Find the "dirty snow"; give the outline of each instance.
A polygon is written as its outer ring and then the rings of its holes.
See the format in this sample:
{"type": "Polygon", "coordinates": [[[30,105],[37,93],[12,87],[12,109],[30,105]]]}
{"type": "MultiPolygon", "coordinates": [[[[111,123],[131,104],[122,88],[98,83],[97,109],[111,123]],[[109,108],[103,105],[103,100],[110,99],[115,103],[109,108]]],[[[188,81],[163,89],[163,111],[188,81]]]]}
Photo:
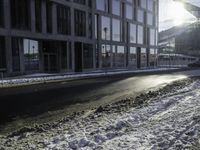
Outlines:
{"type": "Polygon", "coordinates": [[[199,81],[189,86],[174,93],[165,96],[150,102],[146,107],[129,109],[122,113],[121,112],[115,113],[110,112],[94,115],[94,119],[84,118],[79,118],[70,123],[71,125],[65,134],[54,137],[49,141],[47,143],[47,148],[70,149],[85,149],[85,150],[98,148],[107,150],[108,149],[118,150],[125,149],[149,150],[163,149],[172,149],[170,150],[188,148],[195,144],[198,141],[200,129],[200,81],[199,81]]]}
{"type": "Polygon", "coordinates": [[[132,107],[124,103],[110,105],[105,108],[99,108],[96,110],[89,110],[74,116],[70,120],[66,119],[53,128],[49,130],[44,129],[40,132],[25,132],[20,135],[16,135],[9,137],[0,137],[0,147],[11,150],[14,149],[70,149],[91,150],[95,149],[112,150],[152,150],[163,149],[176,150],[188,149],[199,144],[200,122],[200,80],[195,80],[195,81],[187,84],[187,86],[183,86],[167,93],[159,94],[159,90],[155,96],[151,96],[156,93],[150,93],[149,99],[148,94],[143,96],[147,96],[148,101],[144,104],[137,107],[132,107]]]}

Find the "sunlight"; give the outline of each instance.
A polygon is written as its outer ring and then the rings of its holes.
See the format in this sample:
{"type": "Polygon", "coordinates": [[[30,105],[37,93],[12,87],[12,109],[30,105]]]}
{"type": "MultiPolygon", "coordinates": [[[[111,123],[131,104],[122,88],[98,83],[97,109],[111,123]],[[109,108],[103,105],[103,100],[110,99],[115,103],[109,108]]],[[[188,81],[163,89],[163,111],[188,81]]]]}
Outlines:
{"type": "Polygon", "coordinates": [[[186,19],[185,16],[186,9],[185,11],[184,6],[182,3],[178,2],[172,2],[170,6],[170,10],[169,14],[171,19],[172,17],[174,25],[177,26],[181,25],[183,24],[185,19],[186,19]]]}

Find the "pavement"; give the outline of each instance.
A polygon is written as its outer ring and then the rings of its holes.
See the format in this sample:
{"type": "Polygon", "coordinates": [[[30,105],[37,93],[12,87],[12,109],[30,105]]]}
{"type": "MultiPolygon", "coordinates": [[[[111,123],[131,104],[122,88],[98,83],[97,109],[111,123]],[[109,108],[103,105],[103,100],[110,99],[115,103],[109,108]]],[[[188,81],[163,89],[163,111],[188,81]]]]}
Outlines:
{"type": "Polygon", "coordinates": [[[57,82],[65,80],[70,81],[68,80],[73,80],[82,79],[99,77],[116,75],[131,74],[145,74],[155,72],[153,73],[160,72],[158,73],[166,72],[170,72],[183,70],[187,70],[190,68],[150,68],[152,69],[147,69],[129,70],[125,69],[111,70],[102,70],[89,72],[73,73],[56,73],[54,74],[38,73],[13,77],[2,78],[0,81],[0,88],[6,88],[24,86],[37,84],[41,84],[48,83],[57,82]]]}

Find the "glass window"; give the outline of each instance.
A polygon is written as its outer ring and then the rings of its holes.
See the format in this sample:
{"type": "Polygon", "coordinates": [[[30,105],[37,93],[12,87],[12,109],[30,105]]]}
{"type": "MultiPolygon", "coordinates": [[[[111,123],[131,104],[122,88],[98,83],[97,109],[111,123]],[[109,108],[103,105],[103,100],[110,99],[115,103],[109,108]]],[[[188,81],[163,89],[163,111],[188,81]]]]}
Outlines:
{"type": "Polygon", "coordinates": [[[80,4],[85,5],[86,4],[86,0],[74,0],[74,2],[80,4]]]}
{"type": "Polygon", "coordinates": [[[155,67],[156,66],[157,58],[157,54],[155,49],[150,49],[149,60],[149,64],[151,67],[155,67]]]}
{"type": "Polygon", "coordinates": [[[130,43],[136,43],[136,31],[137,33],[136,29],[136,25],[131,23],[130,26],[130,43]]]}
{"type": "Polygon", "coordinates": [[[67,68],[68,62],[68,60],[67,55],[68,57],[67,50],[67,43],[63,42],[61,42],[61,68],[63,69],[67,69],[68,67],[67,68]]]}
{"type": "Polygon", "coordinates": [[[52,2],[48,1],[47,0],[46,7],[46,16],[47,30],[48,33],[52,33],[53,28],[52,30],[53,27],[52,26],[52,18],[53,20],[52,15],[52,2]]]}
{"type": "Polygon", "coordinates": [[[131,19],[132,21],[133,17],[133,6],[129,4],[126,4],[126,17],[127,19],[131,19]]]}
{"type": "Polygon", "coordinates": [[[150,29],[150,45],[154,46],[155,44],[155,29],[150,29]]]}
{"type": "Polygon", "coordinates": [[[126,0],[127,2],[132,3],[134,1],[132,0],[126,0]]]}
{"type": "Polygon", "coordinates": [[[96,0],[96,9],[103,11],[109,12],[109,0],[96,0]]]}
{"type": "Polygon", "coordinates": [[[110,40],[110,34],[111,32],[110,27],[111,27],[110,23],[110,19],[111,18],[107,17],[102,16],[101,19],[102,17],[102,31],[101,29],[102,35],[102,39],[105,40],[110,40]]]}
{"type": "Polygon", "coordinates": [[[68,36],[71,32],[71,21],[70,8],[65,6],[59,5],[57,5],[57,25],[58,33],[63,34],[67,34],[68,36]]]}
{"type": "Polygon", "coordinates": [[[139,9],[138,8],[137,20],[142,23],[144,22],[144,11],[139,9]]]}
{"type": "Polygon", "coordinates": [[[117,46],[117,50],[115,56],[115,61],[116,67],[125,67],[125,50],[124,46],[117,46]]]}
{"type": "Polygon", "coordinates": [[[2,0],[0,2],[0,26],[4,26],[4,6],[3,5],[4,1],[2,0]]]}
{"type": "Polygon", "coordinates": [[[143,44],[144,38],[144,30],[143,26],[138,25],[138,29],[137,27],[138,30],[137,41],[138,44],[143,44]]]}
{"type": "Polygon", "coordinates": [[[136,68],[137,66],[137,52],[136,47],[130,47],[129,52],[129,66],[132,67],[136,68]]]}
{"type": "Polygon", "coordinates": [[[38,41],[37,41],[26,39],[23,40],[24,52],[24,58],[25,70],[28,71],[34,71],[39,70],[39,48],[38,41]]]}
{"type": "Polygon", "coordinates": [[[41,32],[42,30],[42,1],[40,0],[35,0],[35,22],[36,30],[37,32],[41,32]]]}
{"type": "Polygon", "coordinates": [[[96,0],[96,9],[100,10],[105,11],[105,0],[96,0]]]}
{"type": "Polygon", "coordinates": [[[20,70],[20,56],[19,51],[20,53],[20,47],[22,47],[22,44],[20,43],[22,43],[20,39],[18,38],[12,38],[12,66],[13,72],[19,72],[20,70]]]}
{"type": "Polygon", "coordinates": [[[121,37],[120,30],[121,26],[120,28],[121,23],[120,20],[114,19],[112,19],[112,25],[113,23],[112,28],[112,37],[113,41],[120,41],[121,37]]]}
{"type": "Polygon", "coordinates": [[[26,30],[30,29],[30,1],[28,0],[11,0],[10,5],[11,3],[11,16],[12,16],[11,20],[12,28],[26,30]]]}
{"type": "Polygon", "coordinates": [[[141,8],[142,8],[146,9],[147,7],[147,0],[140,0],[140,4],[141,8]]]}
{"type": "Polygon", "coordinates": [[[5,70],[6,66],[6,60],[5,47],[5,39],[2,37],[0,37],[0,68],[4,68],[5,70]]]}
{"type": "Polygon", "coordinates": [[[59,42],[60,44],[61,61],[61,69],[65,70],[70,69],[72,68],[71,57],[72,59],[71,48],[71,43],[69,42],[59,42]]]}
{"type": "Polygon", "coordinates": [[[103,44],[101,48],[102,62],[102,68],[110,68],[111,66],[111,46],[109,45],[103,44]]]}
{"type": "Polygon", "coordinates": [[[78,36],[86,36],[86,12],[79,10],[75,10],[74,13],[74,17],[75,15],[74,19],[75,29],[74,27],[75,31],[75,35],[78,36]]]}
{"type": "Polygon", "coordinates": [[[146,48],[141,48],[141,66],[142,68],[147,67],[147,53],[146,48]]]}
{"type": "Polygon", "coordinates": [[[112,12],[115,16],[116,15],[120,16],[120,11],[121,13],[120,8],[120,0],[113,0],[112,3],[112,12]]]}
{"type": "Polygon", "coordinates": [[[147,13],[147,24],[149,25],[153,25],[153,14],[149,13],[147,13]]]}
{"type": "Polygon", "coordinates": [[[88,69],[93,68],[93,45],[89,44],[84,44],[83,49],[83,59],[84,69],[88,69]]]}
{"type": "Polygon", "coordinates": [[[153,7],[154,3],[153,0],[147,0],[147,9],[151,11],[153,11],[153,7]]]}

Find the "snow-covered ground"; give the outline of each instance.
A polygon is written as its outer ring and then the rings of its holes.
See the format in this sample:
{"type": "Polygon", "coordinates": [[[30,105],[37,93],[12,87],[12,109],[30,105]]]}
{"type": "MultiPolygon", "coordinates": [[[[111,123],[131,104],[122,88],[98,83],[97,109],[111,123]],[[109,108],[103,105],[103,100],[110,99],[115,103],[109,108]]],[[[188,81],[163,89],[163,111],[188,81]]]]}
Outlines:
{"type": "Polygon", "coordinates": [[[98,72],[94,72],[77,74],[44,74],[38,73],[40,74],[35,74],[23,76],[17,78],[11,79],[1,79],[0,82],[0,88],[4,87],[8,87],[21,86],[35,84],[41,83],[52,82],[62,80],[67,80],[79,78],[98,77],[108,75],[114,75],[132,73],[140,73],[147,72],[145,73],[152,72],[161,71],[172,70],[176,70],[179,68],[155,68],[153,69],[132,70],[122,70],[98,72]]]}
{"type": "Polygon", "coordinates": [[[189,80],[180,81],[167,86],[157,91],[145,93],[135,99],[129,98],[111,105],[105,106],[104,108],[100,107],[98,109],[90,110],[76,114],[70,118],[65,118],[50,128],[42,127],[36,130],[26,129],[22,130],[21,133],[15,133],[7,137],[0,136],[0,149],[22,149],[52,149],[56,150],[64,149],[91,150],[95,149],[100,150],[150,150],[167,149],[171,150],[194,149],[199,145],[200,123],[200,80],[194,79],[187,79],[189,80]]]}

